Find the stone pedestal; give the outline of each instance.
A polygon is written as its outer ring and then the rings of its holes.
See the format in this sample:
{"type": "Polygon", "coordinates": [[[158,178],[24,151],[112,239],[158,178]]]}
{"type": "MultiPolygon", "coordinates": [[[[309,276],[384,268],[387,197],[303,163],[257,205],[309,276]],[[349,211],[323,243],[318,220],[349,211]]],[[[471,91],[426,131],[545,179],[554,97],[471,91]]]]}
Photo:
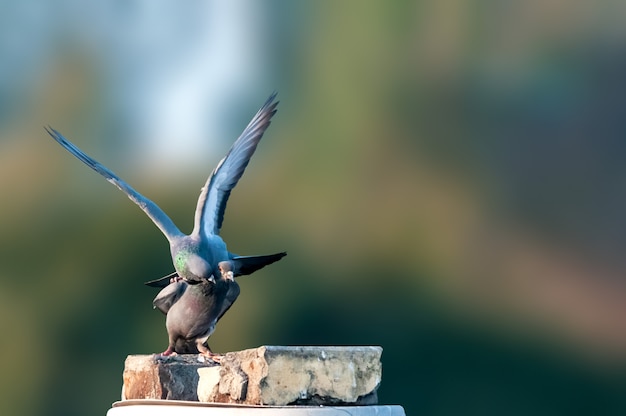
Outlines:
{"type": "Polygon", "coordinates": [[[382,368],[380,360],[382,352],[381,347],[297,347],[263,346],[259,348],[224,354],[220,366],[197,355],[180,355],[169,357],[157,355],[133,355],[127,357],[123,378],[122,401],[114,403],[106,416],[129,416],[149,414],[155,416],[200,416],[205,415],[242,416],[246,415],[269,416],[337,416],[341,415],[364,416],[406,416],[403,407],[396,405],[377,405],[376,391],[381,381],[382,368]]]}
{"type": "Polygon", "coordinates": [[[151,399],[182,400],[243,405],[274,406],[322,405],[326,406],[347,405],[373,405],[377,403],[376,391],[381,381],[382,370],[381,361],[382,347],[301,347],[263,346],[258,348],[224,354],[220,365],[199,359],[199,355],[179,355],[165,358],[157,355],[142,355],[128,356],[125,364],[122,400],[151,399]]]}

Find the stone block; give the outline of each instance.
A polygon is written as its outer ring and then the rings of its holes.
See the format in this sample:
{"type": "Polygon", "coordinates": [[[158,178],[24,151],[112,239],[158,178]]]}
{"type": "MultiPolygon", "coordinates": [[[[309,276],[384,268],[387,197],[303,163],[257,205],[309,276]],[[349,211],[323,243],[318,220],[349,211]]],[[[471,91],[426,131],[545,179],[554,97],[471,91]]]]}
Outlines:
{"type": "Polygon", "coordinates": [[[382,367],[380,359],[382,354],[382,347],[310,347],[263,346],[258,348],[227,353],[222,357],[220,367],[208,362],[198,362],[198,355],[180,355],[163,360],[150,356],[129,356],[126,361],[122,399],[152,399],[189,400],[213,403],[225,403],[280,406],[291,405],[369,405],[377,403],[377,390],[381,381],[382,367]]]}
{"type": "Polygon", "coordinates": [[[214,362],[204,360],[200,355],[191,354],[165,357],[154,355],[129,355],[125,361],[125,367],[123,375],[122,400],[141,399],[154,399],[198,401],[197,390],[199,378],[198,369],[208,367],[220,368],[214,362]]]}

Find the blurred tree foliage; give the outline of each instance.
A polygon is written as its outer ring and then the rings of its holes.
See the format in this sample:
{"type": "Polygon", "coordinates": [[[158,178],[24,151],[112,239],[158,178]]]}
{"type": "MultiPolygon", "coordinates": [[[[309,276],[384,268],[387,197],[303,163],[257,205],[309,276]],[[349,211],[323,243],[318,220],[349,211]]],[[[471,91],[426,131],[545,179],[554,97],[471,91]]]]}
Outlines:
{"type": "MultiPolygon", "coordinates": [[[[242,294],[210,340],[214,351],[225,351],[267,344],[383,345],[384,376],[379,396],[382,403],[401,404],[409,414],[620,414],[626,411],[625,266],[620,256],[626,247],[624,133],[625,8],[613,2],[467,2],[450,0],[407,2],[266,2],[256,29],[265,35],[263,91],[280,90],[279,112],[229,203],[222,234],[233,252],[244,254],[289,251],[285,260],[240,281],[242,294]]],[[[60,149],[40,127],[50,123],[161,206],[184,231],[190,229],[196,199],[205,178],[265,97],[265,91],[228,107],[230,137],[221,138],[203,168],[188,167],[184,160],[170,160],[166,165],[139,167],[141,152],[119,137],[133,136],[111,113],[110,107],[131,108],[130,103],[108,103],[102,52],[70,39],[82,30],[89,40],[90,29],[81,24],[76,31],[54,32],[39,81],[28,86],[17,74],[1,84],[5,97],[0,110],[0,234],[2,355],[6,358],[0,382],[2,414],[102,414],[119,395],[124,357],[128,354],[159,352],[167,347],[163,316],[150,307],[155,292],[141,284],[172,270],[167,242],[144,215],[118,191],[60,149]],[[166,176],[179,168],[188,176],[166,176]]],[[[117,11],[120,18],[134,16],[131,9],[117,11]]],[[[59,17],[80,14],[59,8],[59,17]]],[[[32,51],[39,47],[33,34],[32,51]]]]}

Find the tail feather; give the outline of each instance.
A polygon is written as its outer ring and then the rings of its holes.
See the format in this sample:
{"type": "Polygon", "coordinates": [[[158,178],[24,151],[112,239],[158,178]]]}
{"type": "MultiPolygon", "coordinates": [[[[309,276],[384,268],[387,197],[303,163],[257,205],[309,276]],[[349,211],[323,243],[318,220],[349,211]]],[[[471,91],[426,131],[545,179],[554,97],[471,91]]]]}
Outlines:
{"type": "Polygon", "coordinates": [[[232,258],[231,260],[233,264],[233,272],[235,277],[244,275],[248,275],[264,267],[277,261],[286,256],[287,252],[282,252],[269,255],[255,256],[237,256],[232,258]]]}

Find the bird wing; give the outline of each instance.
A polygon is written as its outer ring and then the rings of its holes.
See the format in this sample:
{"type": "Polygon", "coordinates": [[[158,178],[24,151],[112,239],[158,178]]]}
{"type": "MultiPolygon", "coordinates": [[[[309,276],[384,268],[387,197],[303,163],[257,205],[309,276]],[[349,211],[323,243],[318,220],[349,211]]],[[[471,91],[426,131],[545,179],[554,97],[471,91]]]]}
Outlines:
{"type": "Polygon", "coordinates": [[[243,174],[264,132],[270,124],[270,119],[275,113],[278,102],[274,102],[277,93],[273,93],[257,113],[233,145],[227,154],[219,163],[205,184],[200,195],[195,213],[194,229],[191,235],[205,237],[212,235],[218,235],[221,228],[227,201],[231,192],[243,174]]]}
{"type": "Polygon", "coordinates": [[[167,315],[168,312],[174,303],[176,303],[181,297],[189,285],[184,281],[181,280],[170,284],[163,288],[157,295],[153,301],[153,307],[159,309],[163,313],[167,315]]]}
{"type": "Polygon", "coordinates": [[[229,282],[227,293],[225,295],[222,303],[219,310],[217,312],[217,318],[215,322],[217,323],[221,318],[230,308],[239,295],[240,293],[240,287],[236,282],[232,281],[233,282],[229,282]]]}
{"type": "Polygon", "coordinates": [[[153,202],[136,191],[129,185],[110,170],[86,154],[57,131],[49,126],[46,130],[59,144],[81,161],[104,177],[106,180],[114,185],[123,192],[145,212],[152,220],[167,238],[170,242],[177,237],[184,236],[181,232],[167,215],[153,202]]]}
{"type": "Polygon", "coordinates": [[[179,276],[177,272],[174,272],[170,274],[158,279],[153,280],[146,282],[143,283],[146,285],[152,287],[163,288],[172,283],[172,279],[174,279],[178,277],[179,276]]]}

